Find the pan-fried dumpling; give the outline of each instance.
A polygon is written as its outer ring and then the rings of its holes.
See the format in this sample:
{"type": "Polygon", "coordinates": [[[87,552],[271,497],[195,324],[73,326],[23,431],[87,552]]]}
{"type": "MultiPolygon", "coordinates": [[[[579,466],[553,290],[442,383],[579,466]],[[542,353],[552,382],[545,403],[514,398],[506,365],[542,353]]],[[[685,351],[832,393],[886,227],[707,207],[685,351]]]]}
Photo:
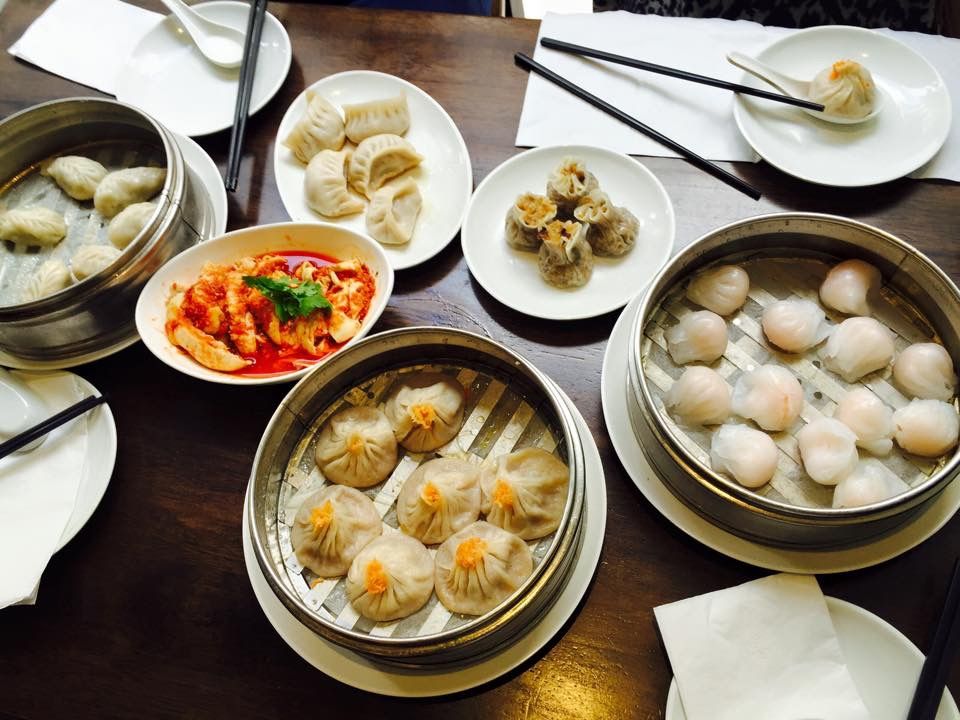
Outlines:
{"type": "Polygon", "coordinates": [[[132,204],[147,201],[157,194],[163,187],[167,172],[165,168],[149,167],[134,167],[108,173],[98,185],[94,195],[94,206],[103,217],[112,218],[124,208],[132,204]]]}
{"type": "Polygon", "coordinates": [[[100,272],[108,267],[121,255],[121,251],[111,245],[92,245],[88,244],[79,246],[70,260],[70,265],[73,276],[78,281],[83,280],[100,272]]]}
{"type": "Polygon", "coordinates": [[[435,588],[439,601],[451,612],[472,615],[482,615],[497,606],[523,584],[533,569],[532,553],[526,543],[517,536],[487,522],[478,521],[451,536],[438,549],[435,558],[435,588]]]}
{"type": "Polygon", "coordinates": [[[282,144],[290,149],[298,160],[306,164],[318,153],[323,150],[340,150],[344,144],[345,137],[343,120],[335,107],[319,94],[307,91],[307,108],[305,114],[296,124],[282,144]]]}
{"type": "Polygon", "coordinates": [[[422,199],[416,183],[408,178],[401,182],[384,186],[374,193],[366,217],[366,226],[370,235],[380,243],[388,245],[400,245],[409,242],[412,237],[415,225],[422,206],[422,199]]]}
{"type": "Polygon", "coordinates": [[[566,222],[557,220],[549,223],[541,234],[542,240],[539,251],[538,266],[541,277],[549,284],[559,288],[573,288],[583,286],[590,278],[594,265],[593,251],[585,238],[586,234],[585,226],[577,222],[566,222]]]}
{"type": "Polygon", "coordinates": [[[556,219],[557,211],[557,205],[551,200],[544,196],[531,193],[524,193],[518,197],[509,210],[506,219],[505,231],[508,245],[518,250],[524,250],[537,251],[541,242],[541,233],[549,223],[556,219]]]}
{"type": "Polygon", "coordinates": [[[327,217],[338,217],[361,212],[364,208],[364,202],[351,194],[346,186],[345,167],[349,160],[349,153],[345,151],[321,150],[308,162],[304,180],[304,190],[307,204],[311,209],[327,217]]]}
{"type": "Polygon", "coordinates": [[[61,259],[50,259],[41,264],[37,270],[32,274],[26,285],[23,297],[23,302],[31,302],[53,294],[65,288],[71,284],[71,279],[66,265],[61,259]]]}
{"type": "Polygon", "coordinates": [[[362,549],[351,564],[347,575],[346,588],[347,595],[357,612],[374,621],[383,622],[395,620],[409,616],[424,606],[432,594],[434,567],[433,560],[424,545],[415,539],[400,533],[392,533],[375,539],[362,549]]]}
{"type": "Polygon", "coordinates": [[[380,134],[404,135],[410,127],[410,117],[405,94],[401,92],[397,97],[370,101],[369,102],[343,105],[346,136],[353,142],[358,144],[366,138],[380,134]]]}
{"type": "Polygon", "coordinates": [[[328,578],[344,575],[359,552],[382,533],[382,521],[371,499],[356,489],[339,485],[325,487],[307,496],[296,513],[291,531],[291,543],[299,562],[320,577],[328,578]]]}
{"type": "Polygon", "coordinates": [[[465,403],[465,394],[461,385],[451,376],[435,372],[416,372],[400,376],[389,391],[384,407],[385,413],[393,428],[394,433],[400,445],[413,452],[426,452],[435,450],[453,439],[459,431],[463,422],[465,403]]]}
{"type": "Polygon", "coordinates": [[[871,74],[867,68],[852,60],[839,60],[818,73],[810,84],[809,99],[825,106],[824,113],[856,119],[865,117],[873,111],[877,100],[876,87],[871,74]]]}
{"type": "Polygon", "coordinates": [[[315,448],[315,458],[317,465],[326,477],[333,482],[347,486],[364,488],[378,484],[389,476],[397,463],[397,444],[390,422],[381,410],[366,406],[342,409],[328,419],[320,433],[315,448]]]}
{"type": "Polygon", "coordinates": [[[639,221],[628,209],[614,207],[607,194],[595,188],[583,198],[573,212],[574,218],[587,226],[587,240],[590,244],[595,255],[606,256],[621,256],[628,252],[635,244],[639,230],[639,221]]]}
{"type": "Polygon", "coordinates": [[[107,229],[107,236],[112,245],[120,249],[126,248],[130,243],[146,226],[156,209],[156,204],[148,202],[135,203],[126,207],[115,216],[110,222],[107,229]]]}
{"type": "Polygon", "coordinates": [[[593,174],[586,170],[585,165],[578,159],[571,157],[565,157],[557,167],[548,175],[547,188],[547,197],[558,205],[558,214],[563,217],[570,217],[586,195],[599,187],[597,179],[593,174]]]}
{"type": "Polygon", "coordinates": [[[820,354],[825,368],[838,374],[846,381],[852,383],[872,372],[886,367],[894,356],[894,336],[891,331],[875,319],[868,317],[853,317],[845,320],[834,328],[820,354]]]}
{"type": "Polygon", "coordinates": [[[74,199],[83,201],[92,199],[99,184],[108,173],[107,169],[97,161],[83,156],[60,156],[42,167],[41,174],[52,178],[61,189],[74,199]]]}
{"type": "Polygon", "coordinates": [[[710,268],[699,273],[689,282],[686,295],[689,300],[722,316],[730,315],[741,307],[746,300],[749,289],[749,276],[741,267],[732,265],[721,265],[710,268]]]}
{"type": "Polygon", "coordinates": [[[388,181],[419,165],[423,159],[409,142],[394,134],[380,134],[367,138],[360,143],[350,159],[348,173],[348,179],[351,185],[368,198],[372,197],[374,193],[388,181]]]}
{"type": "Polygon", "coordinates": [[[527,540],[544,537],[557,529],[566,505],[569,481],[569,468],[559,458],[540,448],[529,447],[498,457],[494,463],[485,467],[480,476],[482,499],[481,509],[488,522],[527,540]]]}
{"type": "Polygon", "coordinates": [[[66,235],[67,227],[64,217],[55,211],[45,207],[33,206],[35,207],[17,208],[0,214],[0,240],[6,240],[31,246],[53,246],[60,242],[66,235]]]}
{"type": "Polygon", "coordinates": [[[480,512],[481,498],[478,469],[470,463],[456,458],[435,458],[419,466],[405,481],[397,500],[397,515],[400,528],[406,533],[428,544],[443,542],[451,535],[477,520],[480,512]]]}

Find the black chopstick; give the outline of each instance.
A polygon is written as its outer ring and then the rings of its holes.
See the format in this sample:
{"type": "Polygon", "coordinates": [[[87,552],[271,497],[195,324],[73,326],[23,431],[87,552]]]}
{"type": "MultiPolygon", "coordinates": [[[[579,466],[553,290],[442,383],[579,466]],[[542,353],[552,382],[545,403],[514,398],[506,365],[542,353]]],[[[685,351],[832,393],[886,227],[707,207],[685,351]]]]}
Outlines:
{"type": "Polygon", "coordinates": [[[934,720],[943,695],[947,675],[960,647],[960,556],[954,562],[953,570],[945,601],[929,651],[922,667],[908,715],[906,720],[934,720]]]}
{"type": "Polygon", "coordinates": [[[250,9],[241,65],[236,103],[230,143],[225,184],[227,190],[234,191],[237,187],[245,128],[248,115],[262,31],[267,4],[267,0],[252,0],[250,9]]]}
{"type": "Polygon", "coordinates": [[[761,193],[750,185],[690,150],[592,94],[540,64],[519,51],[515,56],[515,62],[520,66],[540,75],[629,126],[676,152],[692,164],[756,200],[761,197],[761,193]]]}
{"type": "Polygon", "coordinates": [[[540,41],[541,45],[547,48],[598,59],[676,78],[694,82],[796,106],[822,112],[826,108],[821,104],[718,79],[610,53],[550,38],[543,37],[540,41]]]}
{"type": "Polygon", "coordinates": [[[106,402],[106,398],[101,395],[89,396],[6,441],[0,444],[0,458],[5,457],[40,438],[61,425],[85,413],[94,407],[106,402]]]}

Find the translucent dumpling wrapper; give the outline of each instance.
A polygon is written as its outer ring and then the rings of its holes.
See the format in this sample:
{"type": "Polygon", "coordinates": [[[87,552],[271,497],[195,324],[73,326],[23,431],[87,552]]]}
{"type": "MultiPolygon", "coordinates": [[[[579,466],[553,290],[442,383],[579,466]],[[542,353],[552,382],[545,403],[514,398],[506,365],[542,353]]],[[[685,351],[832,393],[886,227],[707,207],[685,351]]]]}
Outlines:
{"type": "Polygon", "coordinates": [[[352,487],[366,488],[378,484],[388,477],[397,464],[397,442],[391,425],[385,414],[377,408],[363,406],[359,407],[349,407],[336,413],[327,420],[322,429],[315,445],[315,462],[326,478],[333,482],[352,487]]]}
{"type": "Polygon", "coordinates": [[[764,309],[761,322],[764,333],[768,341],[782,350],[794,353],[804,352],[825,340],[829,334],[829,327],[825,319],[825,313],[817,303],[806,299],[790,298],[773,303],[764,309]]]}
{"type": "Polygon", "coordinates": [[[49,247],[58,244],[67,234],[67,225],[63,215],[49,208],[38,206],[11,209],[0,214],[0,239],[31,246],[49,247]]]}
{"type": "Polygon", "coordinates": [[[522,449],[499,457],[482,471],[480,479],[481,495],[481,510],[486,516],[487,521],[527,540],[544,537],[558,528],[566,505],[569,482],[569,467],[556,456],[542,449],[530,447],[522,449]]]}
{"type": "Polygon", "coordinates": [[[357,213],[363,211],[365,205],[363,201],[348,191],[345,169],[351,155],[346,151],[337,151],[326,149],[318,152],[309,160],[304,176],[304,194],[307,205],[316,212],[326,217],[340,217],[357,213]]]}
{"type": "Polygon", "coordinates": [[[725,380],[715,370],[702,366],[691,366],[686,369],[678,380],[676,380],[664,396],[664,403],[667,410],[678,422],[690,426],[722,424],[729,416],[731,411],[731,391],[725,380]]]}
{"type": "Polygon", "coordinates": [[[763,365],[750,372],[743,373],[736,382],[731,399],[732,411],[742,417],[752,420],[761,428],[768,431],[783,431],[793,425],[799,417],[804,403],[803,391],[798,380],[789,369],[775,365],[763,365]]]}
{"type": "Polygon", "coordinates": [[[820,300],[828,307],[846,314],[853,315],[866,316],[870,314],[870,298],[879,288],[882,278],[878,269],[865,261],[854,259],[840,262],[829,271],[819,290],[820,300]]]}
{"type": "Polygon", "coordinates": [[[849,383],[854,383],[869,373],[885,368],[893,358],[895,350],[893,333],[878,321],[868,317],[853,317],[845,320],[833,329],[825,345],[819,352],[825,368],[836,373],[849,383]]]}
{"type": "Polygon", "coordinates": [[[839,60],[818,73],[810,84],[809,99],[824,106],[824,113],[854,119],[866,117],[874,110],[877,100],[876,86],[868,69],[859,63],[852,60],[839,60]]]}
{"type": "Polygon", "coordinates": [[[852,472],[859,459],[856,447],[856,435],[844,424],[834,418],[820,418],[807,424],[797,433],[796,438],[804,468],[809,476],[816,482],[823,485],[835,485],[852,472]]]}
{"type": "Polygon", "coordinates": [[[754,488],[762,486],[771,480],[777,468],[779,452],[772,438],[762,431],[741,424],[722,425],[711,437],[710,460],[713,470],[728,474],[745,487],[754,488]]]}
{"type": "Polygon", "coordinates": [[[73,199],[84,201],[92,199],[99,184],[108,173],[107,169],[100,163],[90,158],[79,156],[61,156],[42,166],[40,174],[52,178],[61,189],[73,199]]]}
{"type": "Polygon", "coordinates": [[[594,256],[590,245],[586,240],[586,227],[580,223],[574,222],[552,221],[541,234],[542,241],[538,252],[538,269],[541,276],[550,285],[563,289],[580,287],[586,284],[592,274],[594,266],[594,256]]]}
{"type": "Polygon", "coordinates": [[[373,540],[358,553],[347,572],[346,589],[347,595],[353,606],[364,617],[380,622],[394,621],[409,616],[424,606],[431,596],[433,588],[434,564],[430,554],[420,541],[400,533],[392,533],[373,540]]]}
{"type": "Polygon", "coordinates": [[[939,457],[956,446],[960,432],[960,422],[956,409],[951,405],[943,401],[931,399],[914,399],[906,406],[895,411],[893,417],[896,443],[906,452],[926,457],[939,457]]]}
{"type": "Polygon", "coordinates": [[[728,329],[724,319],[712,311],[702,310],[689,313],[681,318],[678,323],[665,331],[665,336],[668,346],[668,351],[674,362],[681,365],[693,362],[711,363],[720,358],[726,349],[728,341],[728,329]]]}
{"type": "Polygon", "coordinates": [[[868,459],[859,462],[851,473],[841,480],[834,490],[832,502],[832,508],[847,508],[860,507],[884,501],[910,489],[905,483],[875,459],[868,459]]]}
{"type": "Polygon", "coordinates": [[[856,436],[856,445],[876,455],[886,455],[892,449],[894,429],[892,409],[887,406],[875,394],[865,387],[858,387],[847,392],[839,402],[833,416],[853,431],[856,436]]]}
{"type": "Polygon", "coordinates": [[[427,544],[439,543],[478,519],[481,507],[480,470],[470,463],[456,458],[435,458],[420,465],[405,481],[399,494],[396,508],[399,525],[404,532],[427,544]]]}
{"type": "Polygon", "coordinates": [[[382,521],[371,499],[356,489],[340,485],[330,485],[307,496],[296,513],[291,531],[291,543],[299,562],[319,576],[325,578],[341,576],[346,573],[357,553],[382,533],[382,521]]]}
{"type": "Polygon", "coordinates": [[[957,378],[952,360],[948,352],[941,344],[929,343],[913,343],[898,355],[893,366],[893,376],[896,383],[908,396],[924,399],[950,400],[956,392],[957,378]]]}
{"type": "Polygon", "coordinates": [[[686,297],[696,304],[723,316],[729,315],[741,308],[746,300],[750,285],[748,273],[738,266],[730,265],[723,265],[710,268],[699,273],[689,282],[686,297]]]}
{"type": "Polygon", "coordinates": [[[541,241],[541,233],[547,225],[556,219],[558,209],[556,203],[544,196],[531,193],[526,193],[519,196],[515,201],[508,212],[505,225],[505,234],[508,245],[518,250],[538,251],[541,241]]]}
{"type": "Polygon", "coordinates": [[[400,376],[389,392],[384,407],[384,411],[392,427],[398,442],[405,448],[414,452],[426,452],[436,450],[454,438],[462,427],[466,397],[462,386],[449,375],[433,372],[416,372],[400,376]]]}

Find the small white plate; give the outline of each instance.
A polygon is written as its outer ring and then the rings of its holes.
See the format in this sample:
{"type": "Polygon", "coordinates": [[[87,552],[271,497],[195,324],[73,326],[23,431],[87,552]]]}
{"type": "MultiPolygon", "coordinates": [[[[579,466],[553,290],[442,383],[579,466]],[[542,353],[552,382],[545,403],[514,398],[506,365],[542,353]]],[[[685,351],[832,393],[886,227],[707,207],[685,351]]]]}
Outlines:
{"type": "Polygon", "coordinates": [[[728,532],[712,524],[678,500],[653,471],[633,433],[627,407],[627,362],[632,324],[643,297],[638,294],[621,314],[610,336],[602,365],[601,392],[605,423],[614,449],[629,476],[646,499],[670,522],[689,536],[722,554],[752,565],[784,572],[815,574],[844,572],[873,566],[902,554],[932,536],[950,520],[960,507],[960,482],[950,483],[922,514],[890,534],[868,544],[843,550],[821,552],[792,550],[757,544],[728,532]]]}
{"type": "MultiPolygon", "coordinates": [[[[923,654],[900,632],[882,619],[851,603],[827,596],[826,603],[844,656],[854,681],[868,710],[871,720],[901,720],[906,717],[924,658],[923,654]]],[[[686,720],[675,678],[671,683],[668,694],[665,720],[686,720]]],[[[947,690],[936,715],[936,720],[958,720],[960,714],[952,697],[947,690]]]]}
{"type": "MultiPolygon", "coordinates": [[[[239,79],[239,68],[225,69],[214,65],[204,58],[174,17],[168,16],[143,37],[119,73],[116,85],[116,99],[140,108],[174,131],[187,136],[202,136],[232,127],[239,79]]],[[[256,113],[276,94],[288,73],[292,58],[292,47],[285,29],[275,17],[266,13],[250,103],[250,114],[256,113]]],[[[192,7],[204,17],[245,32],[250,9],[249,3],[220,0],[197,4],[192,7]]]]}
{"type": "Polygon", "coordinates": [[[461,237],[463,252],[471,273],[484,289],[505,306],[535,317],[554,320],[571,320],[597,316],[621,307],[642,290],[664,265],[672,252],[675,232],[674,212],[669,196],[657,178],[644,165],[628,156],[605,149],[588,146],[550,146],[525,151],[509,159],[493,170],[476,189],[463,224],[461,237]],[[577,157],[597,178],[601,189],[607,193],[615,205],[627,207],[640,221],[640,234],[633,249],[621,258],[596,258],[593,274],[584,286],[570,290],[558,289],[545,282],[539,275],[536,253],[515,250],[507,245],[504,232],[505,217],[516,198],[524,192],[545,193],[548,174],[567,156],[577,157]]]}
{"type": "Polygon", "coordinates": [[[365,212],[341,218],[325,218],[307,207],[303,190],[305,167],[283,143],[307,109],[306,93],[310,91],[322,95],[338,109],[344,105],[397,96],[401,91],[406,94],[411,121],[405,137],[425,159],[421,166],[406,174],[417,182],[424,202],[411,241],[403,246],[384,245],[383,249],[394,269],[399,270],[417,265],[435,256],[455,237],[463,221],[472,188],[472,168],[465,142],[451,117],[432,97],[418,87],[398,77],[373,71],[349,71],[328,76],[314,83],[294,100],[281,121],[274,145],[274,171],[282,202],[290,217],[296,221],[328,221],[366,234],[365,212]]]}
{"type": "Polygon", "coordinates": [[[148,349],[160,360],[171,367],[195,378],[229,385],[261,385],[296,381],[325,360],[292,372],[261,377],[244,376],[216,371],[202,366],[168,340],[165,331],[166,305],[174,284],[186,286],[195,282],[206,263],[230,264],[246,256],[254,256],[276,251],[300,250],[318,253],[342,260],[356,257],[368,265],[376,280],[376,290],[360,330],[346,345],[352,344],[366,335],[383,312],[393,288],[393,271],[379,245],[367,237],[334,225],[322,223],[279,223],[270,225],[254,226],[228,233],[186,250],[169,261],[146,283],[138,299],[135,312],[137,330],[148,349]]]}
{"type": "MultiPolygon", "coordinates": [[[[947,88],[939,74],[924,58],[899,41],[872,31],[856,27],[830,26],[808,29],[787,35],[758,54],[758,59],[789,76],[799,79],[812,79],[816,73],[840,59],[853,59],[868,68],[884,96],[884,107],[875,119],[856,125],[839,125],[816,119],[799,109],[739,94],[735,95],[734,116],[742,135],[767,162],[793,176],[813,183],[842,187],[870,186],[903,177],[933,158],[944,142],[951,127],[951,102],[947,88]]],[[[741,83],[769,90],[765,83],[745,73],[741,83]]]]}
{"type": "Polygon", "coordinates": [[[511,671],[545,646],[560,630],[576,609],[590,584],[599,560],[606,523],[606,490],[603,468],[597,447],[581,414],[567,397],[568,405],[576,418],[584,444],[586,467],[585,525],[580,555],[567,583],[555,603],[538,623],[516,642],[497,654],[479,663],[457,670],[437,672],[405,670],[376,664],[357,654],[325,641],[300,623],[278,599],[268,584],[258,564],[249,536],[247,522],[243,523],[243,547],[245,564],[256,597],[269,621],[286,643],[306,661],[332,678],[361,690],[396,697],[436,697],[469,690],[489,682],[511,671]]]}

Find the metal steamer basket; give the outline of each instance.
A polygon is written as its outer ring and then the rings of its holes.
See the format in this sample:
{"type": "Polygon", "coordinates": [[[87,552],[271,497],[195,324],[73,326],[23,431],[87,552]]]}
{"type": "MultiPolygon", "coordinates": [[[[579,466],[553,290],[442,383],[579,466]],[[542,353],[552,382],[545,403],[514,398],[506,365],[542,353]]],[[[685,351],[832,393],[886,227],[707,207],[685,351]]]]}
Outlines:
{"type": "MultiPolygon", "coordinates": [[[[687,280],[700,269],[719,263],[741,264],[751,276],[751,291],[743,308],[728,319],[730,342],[724,355],[714,366],[732,387],[740,373],[767,362],[788,366],[800,380],[805,396],[804,418],[831,415],[836,402],[852,385],[822,369],[815,349],[799,356],[779,352],[765,341],[759,322],[765,304],[791,296],[813,299],[828,268],[842,259],[859,258],[877,266],[884,280],[873,310],[876,317],[895,332],[897,352],[913,342],[940,341],[954,358],[960,358],[960,292],[934,263],[910,245],[881,230],[845,218],[815,214],[788,213],[762,216],[735,223],[704,235],[674,258],[652,283],[633,322],[626,389],[633,430],[660,480],[686,505],[725,530],[757,542],[796,549],[833,550],[867,542],[915,518],[957,476],[960,458],[957,450],[934,461],[906,454],[897,447],[881,462],[911,489],[885,501],[855,508],[831,509],[831,489],[816,484],[803,472],[793,434],[801,425],[773,435],[782,457],[773,481],[753,491],[710,469],[709,452],[711,429],[683,428],[664,410],[663,395],[682,370],[668,356],[663,331],[696,307],[684,298],[687,280]]],[[[859,381],[895,409],[908,401],[896,390],[887,367],[859,381]]],[[[845,316],[828,311],[828,320],[839,323],[845,316]]]]}
{"type": "Polygon", "coordinates": [[[564,587],[579,554],[585,489],[585,459],[576,423],[558,387],[531,364],[494,341],[463,331],[441,328],[410,328],[377,334],[337,353],[298,383],[285,398],[269,422],[255,457],[248,489],[248,523],[258,562],[275,594],[302,623],[323,638],[381,662],[413,668],[457,666],[475,662],[518,639],[546,613],[564,587]],[[487,614],[477,617],[449,613],[433,594],[426,606],[406,619],[379,624],[357,615],[346,597],[343,578],[319,579],[300,566],[290,545],[290,526],[303,496],[325,482],[312,460],[316,435],[328,417],[346,404],[378,405],[397,375],[419,369],[436,370],[454,375],[467,391],[466,419],[458,436],[434,453],[414,454],[403,450],[397,467],[385,482],[366,490],[383,517],[386,532],[397,531],[395,500],[405,479],[421,463],[437,455],[455,455],[477,464],[510,451],[533,445],[552,451],[566,461],[570,471],[568,497],[559,529],[548,537],[528,542],[534,558],[534,572],[516,592],[487,614]]]}
{"type": "Polygon", "coordinates": [[[171,257],[213,234],[214,221],[212,203],[204,187],[186,165],[176,139],[167,129],[137,109],[111,100],[92,98],[73,98],[43,103],[13,115],[0,123],[0,210],[39,204],[64,214],[68,225],[67,237],[53,248],[28,247],[0,241],[0,349],[9,364],[62,367],[82,362],[85,358],[125,347],[137,340],[133,311],[138,294],[149,277],[171,257]],[[39,171],[42,162],[67,154],[80,154],[98,160],[110,171],[145,165],[167,167],[166,182],[159,195],[153,199],[158,208],[146,226],[109,267],[54,294],[31,302],[23,302],[22,293],[27,278],[46,260],[56,257],[66,261],[80,244],[106,245],[107,220],[94,210],[91,203],[72,200],[39,171]]]}

